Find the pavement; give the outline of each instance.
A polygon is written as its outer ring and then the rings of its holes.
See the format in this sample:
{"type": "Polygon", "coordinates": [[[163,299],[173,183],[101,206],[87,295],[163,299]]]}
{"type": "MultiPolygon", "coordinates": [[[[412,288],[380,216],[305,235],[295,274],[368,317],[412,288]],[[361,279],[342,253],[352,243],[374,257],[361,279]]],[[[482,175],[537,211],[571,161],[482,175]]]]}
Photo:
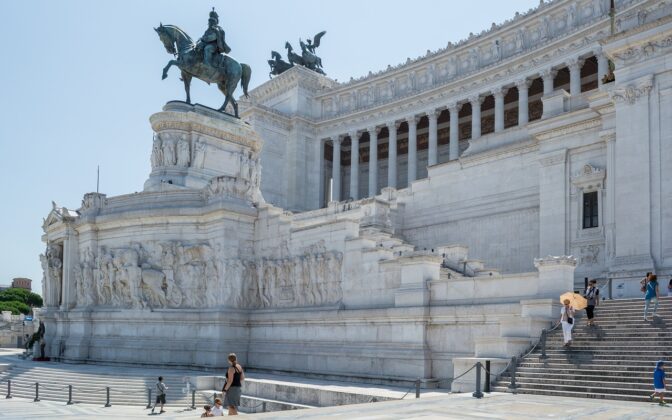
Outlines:
{"type": "MultiPolygon", "coordinates": [[[[265,419],[359,419],[376,420],[399,419],[577,419],[668,419],[672,418],[672,406],[661,407],[656,403],[623,402],[619,401],[493,393],[481,399],[475,399],[469,394],[453,394],[415,399],[343,406],[247,415],[246,417],[265,419]]],[[[142,419],[153,418],[170,419],[199,418],[202,410],[195,410],[168,408],[166,413],[151,415],[149,410],[138,407],[111,406],[107,408],[100,406],[78,404],[69,406],[59,403],[43,401],[35,403],[27,399],[12,398],[14,399],[0,399],[0,419],[57,419],[62,420],[92,418],[115,419],[142,419]]]]}

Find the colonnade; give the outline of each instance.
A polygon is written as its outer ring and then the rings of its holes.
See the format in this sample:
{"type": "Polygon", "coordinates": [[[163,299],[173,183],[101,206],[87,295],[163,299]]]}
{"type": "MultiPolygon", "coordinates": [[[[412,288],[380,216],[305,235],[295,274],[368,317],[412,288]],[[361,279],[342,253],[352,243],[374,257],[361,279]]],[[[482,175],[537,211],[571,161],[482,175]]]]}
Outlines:
{"type": "MultiPolygon", "coordinates": [[[[489,91],[473,95],[464,100],[458,100],[439,107],[430,108],[420,113],[414,113],[401,120],[395,120],[384,123],[389,133],[387,186],[397,188],[397,142],[399,125],[405,121],[408,125],[408,149],[407,180],[408,185],[417,179],[417,125],[424,114],[428,120],[428,167],[438,164],[438,117],[444,109],[448,111],[449,119],[449,161],[459,158],[459,112],[465,103],[470,103],[472,112],[471,125],[471,140],[481,138],[481,106],[486,96],[490,95],[494,96],[494,129],[495,133],[505,130],[504,99],[509,89],[515,87],[518,91],[518,125],[523,126],[528,123],[529,115],[528,94],[533,78],[538,77],[542,79],[544,96],[552,94],[554,90],[553,82],[557,72],[556,67],[550,67],[531,77],[524,77],[511,84],[494,88],[489,91]]],[[[351,130],[348,134],[336,135],[323,140],[333,143],[332,186],[331,201],[339,201],[345,198],[341,196],[341,147],[343,139],[348,136],[351,140],[350,177],[350,198],[359,199],[359,148],[360,133],[369,132],[369,164],[368,197],[375,196],[378,192],[378,136],[382,126],[369,126],[363,130],[351,130]]],[[[563,65],[568,68],[570,77],[570,95],[577,95],[581,93],[581,70],[584,60],[577,57],[567,60],[563,65]]],[[[608,62],[603,53],[596,54],[597,62],[598,85],[602,84],[601,77],[608,73],[608,62]]]]}

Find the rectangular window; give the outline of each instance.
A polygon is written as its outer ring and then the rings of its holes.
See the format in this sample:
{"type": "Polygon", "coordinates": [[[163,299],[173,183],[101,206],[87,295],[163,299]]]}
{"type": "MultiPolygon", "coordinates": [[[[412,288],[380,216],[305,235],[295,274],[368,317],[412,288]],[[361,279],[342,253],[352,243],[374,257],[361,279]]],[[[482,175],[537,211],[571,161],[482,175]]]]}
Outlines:
{"type": "Polygon", "coordinates": [[[598,214],[598,191],[586,193],[583,194],[583,229],[598,227],[599,225],[598,214]]]}

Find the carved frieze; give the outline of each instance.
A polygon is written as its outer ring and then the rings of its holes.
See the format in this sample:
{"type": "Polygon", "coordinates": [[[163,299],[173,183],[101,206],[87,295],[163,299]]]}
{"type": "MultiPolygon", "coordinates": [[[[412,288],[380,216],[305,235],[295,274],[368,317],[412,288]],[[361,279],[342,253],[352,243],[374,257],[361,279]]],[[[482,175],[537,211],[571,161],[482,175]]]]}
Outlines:
{"type": "Polygon", "coordinates": [[[648,98],[648,96],[653,86],[653,76],[646,76],[648,77],[641,78],[637,81],[624,87],[617,87],[610,92],[611,97],[614,101],[627,104],[632,105],[644,97],[648,98]]]}

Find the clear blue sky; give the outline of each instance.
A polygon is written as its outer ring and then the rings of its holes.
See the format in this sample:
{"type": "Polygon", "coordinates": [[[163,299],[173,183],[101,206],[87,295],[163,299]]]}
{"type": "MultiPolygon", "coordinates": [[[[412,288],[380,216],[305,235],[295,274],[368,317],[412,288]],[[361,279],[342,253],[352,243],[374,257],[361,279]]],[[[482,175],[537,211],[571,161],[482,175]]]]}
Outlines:
{"type": "MultiPolygon", "coordinates": [[[[147,118],[169,100],[185,100],[177,68],[172,68],[168,79],[161,81],[161,70],[170,58],[152,28],[160,23],[177,25],[195,39],[203,35],[211,7],[215,5],[234,57],[252,66],[252,88],[268,80],[268,64],[271,49],[284,53],[284,42],[289,41],[298,49],[298,40],[326,30],[319,52],[328,76],[343,81],[376,71],[439,48],[505,20],[538,5],[539,0],[433,0],[396,1],[390,0],[277,1],[167,0],[52,1],[4,0],[0,2],[0,181],[0,284],[9,284],[14,276],[34,279],[34,290],[41,292],[41,270],[38,256],[43,250],[41,224],[53,201],[72,209],[79,208],[84,193],[96,190],[96,165],[101,167],[100,191],[110,196],[140,191],[150,170],[151,130],[147,118]]],[[[223,99],[215,87],[193,80],[192,101],[218,108],[223,99]]]]}

